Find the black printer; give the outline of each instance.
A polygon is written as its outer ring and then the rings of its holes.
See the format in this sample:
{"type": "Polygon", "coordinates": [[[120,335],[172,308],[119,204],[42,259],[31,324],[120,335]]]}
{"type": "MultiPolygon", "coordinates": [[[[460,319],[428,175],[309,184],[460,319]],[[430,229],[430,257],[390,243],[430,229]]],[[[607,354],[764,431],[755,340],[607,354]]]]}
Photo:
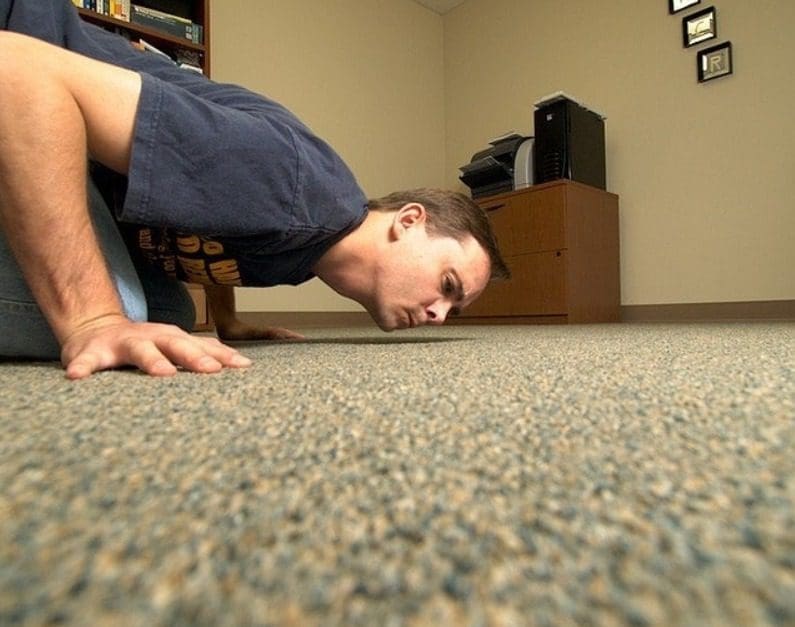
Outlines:
{"type": "Polygon", "coordinates": [[[533,138],[512,132],[490,140],[490,147],[474,154],[469,164],[460,167],[460,180],[470,188],[472,197],[477,198],[528,187],[533,184],[533,138]]]}

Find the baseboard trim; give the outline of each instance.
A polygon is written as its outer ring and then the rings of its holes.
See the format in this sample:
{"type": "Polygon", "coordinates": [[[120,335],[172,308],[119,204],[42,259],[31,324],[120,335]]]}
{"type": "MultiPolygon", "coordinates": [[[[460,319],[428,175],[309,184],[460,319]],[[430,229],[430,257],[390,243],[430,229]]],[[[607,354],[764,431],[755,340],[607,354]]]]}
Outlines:
{"type": "MultiPolygon", "coordinates": [[[[706,303],[688,303],[649,305],[621,305],[621,322],[671,322],[746,321],[760,320],[769,321],[795,321],[795,300],[780,300],[776,301],[761,301],[706,303]]],[[[375,327],[373,320],[366,312],[292,311],[282,312],[239,312],[238,315],[241,320],[254,324],[292,328],[331,328],[354,327],[375,327]]],[[[511,324],[539,323],[538,318],[502,318],[498,321],[489,319],[489,323],[497,322],[511,324]]],[[[470,320],[460,319],[460,323],[470,323],[470,320]]]]}
{"type": "Polygon", "coordinates": [[[621,307],[621,321],[626,322],[674,322],[697,321],[751,321],[755,320],[776,321],[795,321],[795,300],[778,300],[776,301],[758,301],[668,304],[652,305],[625,305],[621,307]]]}

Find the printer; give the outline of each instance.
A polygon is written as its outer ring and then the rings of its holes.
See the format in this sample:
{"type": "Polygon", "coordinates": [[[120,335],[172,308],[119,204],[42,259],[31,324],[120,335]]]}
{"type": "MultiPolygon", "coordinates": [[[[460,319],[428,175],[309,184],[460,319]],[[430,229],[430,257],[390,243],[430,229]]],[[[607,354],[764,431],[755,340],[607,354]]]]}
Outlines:
{"type": "Polygon", "coordinates": [[[470,188],[472,197],[477,198],[528,187],[533,184],[533,138],[510,132],[491,140],[490,147],[474,154],[469,164],[460,167],[460,180],[470,188]]]}

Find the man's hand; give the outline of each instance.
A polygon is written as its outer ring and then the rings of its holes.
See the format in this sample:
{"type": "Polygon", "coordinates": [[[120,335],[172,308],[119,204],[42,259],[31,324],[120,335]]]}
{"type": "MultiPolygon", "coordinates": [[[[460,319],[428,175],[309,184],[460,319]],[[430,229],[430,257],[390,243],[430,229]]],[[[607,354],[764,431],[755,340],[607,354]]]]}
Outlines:
{"type": "Polygon", "coordinates": [[[141,75],[85,57],[20,34],[0,30],[0,226],[40,308],[62,348],[62,359],[70,378],[83,378],[98,370],[133,364],[152,374],[174,374],[176,365],[206,373],[234,364],[232,349],[191,338],[175,328],[133,323],[121,315],[122,307],[99,246],[88,210],[86,168],[89,157],[120,173],[127,173],[132,144],[136,113],[141,90],[141,75]]]}
{"type": "Polygon", "coordinates": [[[178,366],[190,371],[202,373],[215,373],[226,367],[246,367],[252,363],[237,351],[223,344],[214,338],[193,336],[172,325],[149,323],[134,323],[120,315],[112,314],[91,321],[79,327],[64,340],[61,357],[68,378],[73,379],[85,378],[98,371],[128,365],[136,366],[148,374],[156,376],[169,376],[175,374],[178,366]]]}
{"type": "Polygon", "coordinates": [[[233,341],[284,340],[304,340],[304,336],[286,329],[277,327],[254,326],[239,320],[236,313],[234,289],[230,286],[209,284],[203,285],[212,318],[218,335],[222,340],[233,341]]]}
{"type": "Polygon", "coordinates": [[[306,337],[284,328],[277,327],[257,326],[251,325],[236,318],[230,320],[226,320],[223,325],[216,322],[216,330],[218,335],[222,340],[231,341],[283,340],[302,340],[306,337]]]}

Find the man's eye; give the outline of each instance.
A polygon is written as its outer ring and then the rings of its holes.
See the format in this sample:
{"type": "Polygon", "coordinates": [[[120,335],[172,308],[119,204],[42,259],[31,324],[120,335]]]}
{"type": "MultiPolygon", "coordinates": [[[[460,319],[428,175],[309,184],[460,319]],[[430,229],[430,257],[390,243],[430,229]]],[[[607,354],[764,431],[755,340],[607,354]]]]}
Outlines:
{"type": "Polygon", "coordinates": [[[453,292],[454,290],[452,280],[448,277],[446,277],[443,282],[443,291],[445,294],[449,294],[453,292]]]}

